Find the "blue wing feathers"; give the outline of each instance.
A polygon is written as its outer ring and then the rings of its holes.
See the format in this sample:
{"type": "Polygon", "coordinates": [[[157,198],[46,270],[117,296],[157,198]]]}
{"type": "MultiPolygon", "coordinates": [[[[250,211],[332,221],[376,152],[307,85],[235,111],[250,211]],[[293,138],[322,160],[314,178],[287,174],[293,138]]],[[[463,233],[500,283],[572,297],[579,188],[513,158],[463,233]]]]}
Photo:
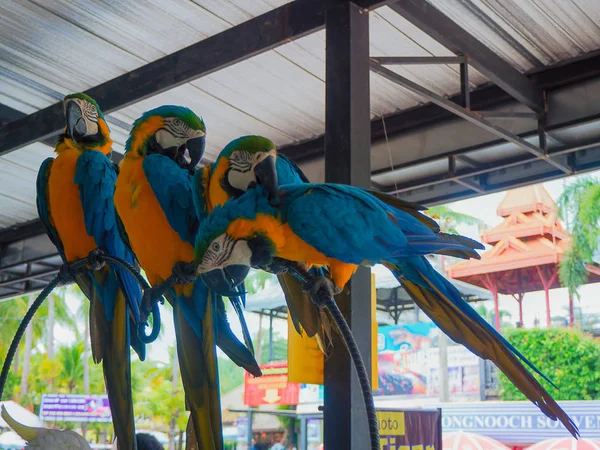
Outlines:
{"type": "Polygon", "coordinates": [[[50,172],[54,159],[50,157],[43,161],[38,173],[36,184],[37,195],[36,196],[36,202],[38,214],[46,232],[52,242],[56,247],[62,259],[66,262],[63,246],[57,231],[52,223],[49,207],[48,192],[48,183],[50,172]]]}
{"type": "Polygon", "coordinates": [[[187,170],[182,169],[170,159],[162,155],[152,154],[145,158],[143,164],[144,172],[163,211],[171,227],[178,233],[182,240],[194,246],[198,224],[198,220],[195,210],[192,192],[192,177],[187,170]]]}
{"type": "MultiPolygon", "coordinates": [[[[116,212],[113,201],[114,190],[117,174],[112,163],[105,155],[95,151],[85,151],[78,159],[74,183],[79,185],[86,229],[88,233],[94,238],[98,247],[110,254],[124,260],[132,265],[136,262],[133,254],[128,248],[123,240],[119,231],[116,212]]],[[[141,300],[141,289],[134,276],[120,267],[114,267],[114,284],[110,278],[98,289],[101,293],[108,319],[112,320],[116,290],[119,286],[123,290],[137,322],[139,319],[139,304],[141,300]]]]}

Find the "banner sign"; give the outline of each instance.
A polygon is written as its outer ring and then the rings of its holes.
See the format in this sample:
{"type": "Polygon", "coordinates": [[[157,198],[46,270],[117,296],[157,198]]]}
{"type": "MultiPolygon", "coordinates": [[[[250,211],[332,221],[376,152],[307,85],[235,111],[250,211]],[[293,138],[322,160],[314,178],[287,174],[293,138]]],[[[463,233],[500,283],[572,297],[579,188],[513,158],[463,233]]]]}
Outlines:
{"type": "Polygon", "coordinates": [[[273,364],[260,365],[263,376],[255,378],[247,372],[245,372],[244,385],[244,404],[248,406],[258,406],[264,404],[298,405],[300,385],[296,383],[288,383],[288,368],[287,363],[278,363],[273,364]]]}
{"type": "MultiPolygon", "coordinates": [[[[531,444],[546,439],[565,437],[570,437],[569,433],[560,422],[554,421],[547,417],[531,402],[495,402],[447,403],[443,405],[443,415],[442,422],[444,432],[461,431],[479,434],[493,438],[507,444],[531,444]]],[[[558,401],[560,405],[579,428],[582,438],[593,439],[600,439],[600,401],[558,401]]]]}
{"type": "Polygon", "coordinates": [[[111,412],[108,397],[105,395],[86,395],[64,394],[43,394],[42,397],[40,411],[40,417],[46,421],[62,421],[85,422],[111,422],[111,412]]]}
{"type": "MultiPolygon", "coordinates": [[[[432,323],[415,323],[404,325],[380,326],[377,338],[379,388],[373,395],[422,395],[437,396],[439,388],[439,354],[438,343],[439,329],[432,323]]],[[[479,358],[462,346],[448,345],[448,372],[450,389],[450,393],[479,395],[479,358]]]]}
{"type": "Polygon", "coordinates": [[[380,450],[442,450],[442,433],[441,410],[377,410],[376,412],[380,437],[380,450]]]}

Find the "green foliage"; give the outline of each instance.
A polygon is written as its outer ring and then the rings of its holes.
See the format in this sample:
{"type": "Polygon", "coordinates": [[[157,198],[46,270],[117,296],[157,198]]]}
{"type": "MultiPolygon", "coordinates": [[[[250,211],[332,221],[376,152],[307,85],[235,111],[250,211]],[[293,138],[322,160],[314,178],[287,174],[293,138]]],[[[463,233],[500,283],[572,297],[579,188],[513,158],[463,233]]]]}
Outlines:
{"type": "Polygon", "coordinates": [[[600,184],[598,180],[591,178],[580,178],[566,186],[558,201],[560,215],[566,222],[572,237],[571,246],[560,263],[559,274],[562,285],[566,287],[572,295],[578,295],[578,288],[587,282],[587,271],[584,264],[592,263],[594,254],[597,250],[600,237],[600,184]]]}
{"type": "MultiPolygon", "coordinates": [[[[545,381],[540,382],[556,400],[593,400],[600,399],[600,342],[590,336],[573,329],[559,328],[551,329],[534,329],[530,330],[516,329],[507,334],[507,340],[514,345],[539,369],[557,386],[559,390],[555,389],[545,381]]],[[[500,382],[502,389],[501,399],[506,400],[525,400],[525,396],[501,373],[500,382]]]]}
{"type": "Polygon", "coordinates": [[[218,357],[218,365],[220,384],[220,390],[222,395],[229,392],[235,388],[243,384],[244,378],[244,370],[226,357],[218,357]]]}
{"type": "Polygon", "coordinates": [[[485,224],[482,220],[472,216],[454,211],[446,205],[439,205],[429,208],[426,212],[428,215],[437,221],[440,226],[441,231],[452,234],[459,234],[457,227],[461,225],[477,225],[482,232],[485,228],[485,224]]]}
{"type": "Polygon", "coordinates": [[[275,277],[275,275],[269,273],[261,270],[251,270],[250,274],[246,279],[244,284],[247,292],[251,294],[255,294],[259,292],[264,289],[268,280],[275,277]]]}

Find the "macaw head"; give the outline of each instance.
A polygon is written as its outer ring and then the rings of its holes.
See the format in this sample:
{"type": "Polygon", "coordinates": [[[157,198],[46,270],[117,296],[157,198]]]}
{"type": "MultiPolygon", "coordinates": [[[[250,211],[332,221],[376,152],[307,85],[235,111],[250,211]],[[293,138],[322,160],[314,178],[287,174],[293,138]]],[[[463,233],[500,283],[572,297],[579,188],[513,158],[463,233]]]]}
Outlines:
{"type": "Polygon", "coordinates": [[[267,192],[260,186],[238,199],[231,200],[213,210],[200,225],[195,248],[195,259],[198,273],[210,289],[223,295],[234,293],[235,288],[244,281],[251,267],[264,267],[270,265],[277,252],[277,234],[281,226],[275,209],[269,205],[267,192]]]}
{"type": "Polygon", "coordinates": [[[270,198],[276,198],[278,194],[278,183],[276,165],[277,151],[273,142],[266,138],[259,136],[245,136],[232,141],[223,149],[214,165],[214,168],[225,167],[220,183],[223,188],[234,197],[238,197],[249,189],[259,185],[265,186],[270,198]]]}
{"type": "Polygon", "coordinates": [[[66,125],[64,137],[71,140],[77,147],[83,150],[89,149],[99,150],[108,155],[111,150],[112,141],[110,138],[110,131],[106,121],[98,105],[95,100],[83,93],[77,93],[66,96],[63,101],[63,109],[66,121],[66,125]]]}
{"type": "Polygon", "coordinates": [[[194,169],[200,161],[204,153],[206,141],[206,128],[202,119],[189,109],[181,106],[166,105],[154,109],[147,112],[134,122],[129,138],[126,144],[126,156],[133,157],[145,157],[150,154],[155,153],[161,154],[170,158],[183,168],[194,169]]]}

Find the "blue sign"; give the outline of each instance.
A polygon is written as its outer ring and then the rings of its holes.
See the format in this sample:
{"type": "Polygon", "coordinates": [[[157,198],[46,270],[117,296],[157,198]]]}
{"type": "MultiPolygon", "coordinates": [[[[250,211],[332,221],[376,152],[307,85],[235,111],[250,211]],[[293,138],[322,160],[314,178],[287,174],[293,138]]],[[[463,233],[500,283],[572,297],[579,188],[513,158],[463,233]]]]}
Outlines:
{"type": "MultiPolygon", "coordinates": [[[[551,438],[570,437],[569,433],[560,422],[552,420],[544,415],[536,406],[529,402],[475,402],[459,404],[450,403],[442,405],[442,424],[444,432],[463,431],[479,434],[493,438],[506,444],[528,444],[551,438]]],[[[559,401],[560,405],[579,428],[582,438],[595,439],[600,439],[600,401],[559,401]]]]}

